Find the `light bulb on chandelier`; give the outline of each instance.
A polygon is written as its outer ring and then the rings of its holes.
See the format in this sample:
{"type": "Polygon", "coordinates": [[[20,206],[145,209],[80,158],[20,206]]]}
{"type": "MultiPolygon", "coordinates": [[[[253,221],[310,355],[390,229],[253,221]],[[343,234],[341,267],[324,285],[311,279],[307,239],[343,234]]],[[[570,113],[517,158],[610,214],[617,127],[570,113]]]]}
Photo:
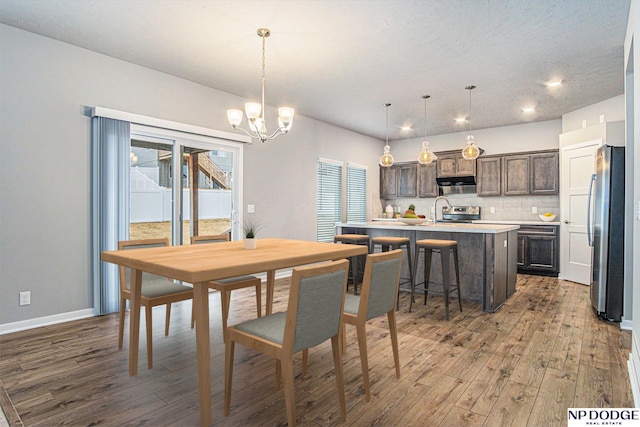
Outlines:
{"type": "Polygon", "coordinates": [[[422,143],[422,151],[419,153],[418,160],[420,164],[430,164],[434,161],[437,160],[437,156],[429,148],[429,141],[427,141],[427,117],[426,113],[427,107],[427,99],[431,97],[428,95],[421,96],[424,100],[424,117],[425,127],[424,131],[425,135],[424,140],[422,143]]]}
{"type": "Polygon", "coordinates": [[[245,111],[247,116],[249,127],[249,132],[239,126],[243,118],[243,114],[242,110],[236,109],[231,109],[227,110],[227,117],[230,124],[234,130],[239,130],[253,139],[258,139],[262,142],[273,139],[279,135],[288,133],[291,128],[294,115],[294,109],[289,107],[282,107],[278,109],[279,114],[278,121],[278,128],[269,136],[264,119],[265,113],[265,39],[270,36],[270,30],[266,28],[259,28],[256,34],[262,38],[262,58],[261,103],[251,102],[245,104],[245,111]]]}
{"type": "Polygon", "coordinates": [[[474,137],[471,133],[471,91],[477,87],[472,85],[464,88],[469,91],[469,134],[467,138],[467,145],[463,148],[462,153],[463,158],[467,160],[474,160],[478,158],[480,154],[480,149],[475,143],[474,137]]]}
{"type": "Polygon", "coordinates": [[[389,120],[388,115],[388,108],[391,104],[386,102],[384,105],[386,109],[386,144],[384,148],[383,155],[380,157],[379,162],[380,166],[389,167],[393,165],[394,159],[390,152],[390,147],[388,141],[388,124],[389,120]]]}

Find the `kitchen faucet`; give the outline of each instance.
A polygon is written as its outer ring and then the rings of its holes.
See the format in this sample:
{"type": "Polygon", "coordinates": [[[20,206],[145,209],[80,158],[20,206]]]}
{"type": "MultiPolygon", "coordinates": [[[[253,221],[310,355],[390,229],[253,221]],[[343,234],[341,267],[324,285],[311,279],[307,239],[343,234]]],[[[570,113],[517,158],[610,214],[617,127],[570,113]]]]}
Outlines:
{"type": "Polygon", "coordinates": [[[444,200],[448,207],[451,208],[451,205],[447,197],[443,196],[439,196],[438,198],[437,196],[434,202],[434,223],[437,222],[438,222],[437,215],[438,211],[437,210],[437,204],[440,199],[444,200]]]}

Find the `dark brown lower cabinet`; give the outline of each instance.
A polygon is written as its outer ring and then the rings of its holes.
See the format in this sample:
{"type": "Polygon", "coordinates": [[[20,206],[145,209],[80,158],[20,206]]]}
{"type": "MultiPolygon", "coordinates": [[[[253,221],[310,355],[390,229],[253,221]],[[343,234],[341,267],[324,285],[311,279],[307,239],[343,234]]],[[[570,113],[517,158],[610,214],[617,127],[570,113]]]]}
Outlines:
{"type": "Polygon", "coordinates": [[[559,227],[556,225],[522,225],[518,232],[517,257],[518,273],[551,276],[557,276],[559,272],[558,268],[559,262],[559,254],[558,235],[559,227]]]}

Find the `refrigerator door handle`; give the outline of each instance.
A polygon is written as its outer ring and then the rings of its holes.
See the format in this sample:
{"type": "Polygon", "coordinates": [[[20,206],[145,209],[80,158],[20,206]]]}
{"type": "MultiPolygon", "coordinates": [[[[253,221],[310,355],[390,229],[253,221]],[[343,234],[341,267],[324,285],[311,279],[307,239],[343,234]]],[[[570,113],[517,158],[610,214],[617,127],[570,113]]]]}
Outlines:
{"type": "Polygon", "coordinates": [[[592,174],[591,179],[589,186],[588,196],[587,215],[587,231],[588,243],[590,247],[593,247],[593,231],[592,227],[591,218],[592,192],[594,183],[596,179],[597,174],[592,174]]]}

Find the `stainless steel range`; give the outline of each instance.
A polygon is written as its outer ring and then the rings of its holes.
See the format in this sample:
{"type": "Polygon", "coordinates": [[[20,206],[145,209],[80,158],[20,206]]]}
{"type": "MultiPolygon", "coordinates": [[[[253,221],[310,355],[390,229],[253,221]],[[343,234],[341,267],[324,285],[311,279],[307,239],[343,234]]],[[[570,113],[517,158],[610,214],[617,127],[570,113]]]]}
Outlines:
{"type": "Polygon", "coordinates": [[[444,206],[442,209],[442,221],[445,222],[470,223],[474,220],[480,220],[480,206],[444,206]]]}

